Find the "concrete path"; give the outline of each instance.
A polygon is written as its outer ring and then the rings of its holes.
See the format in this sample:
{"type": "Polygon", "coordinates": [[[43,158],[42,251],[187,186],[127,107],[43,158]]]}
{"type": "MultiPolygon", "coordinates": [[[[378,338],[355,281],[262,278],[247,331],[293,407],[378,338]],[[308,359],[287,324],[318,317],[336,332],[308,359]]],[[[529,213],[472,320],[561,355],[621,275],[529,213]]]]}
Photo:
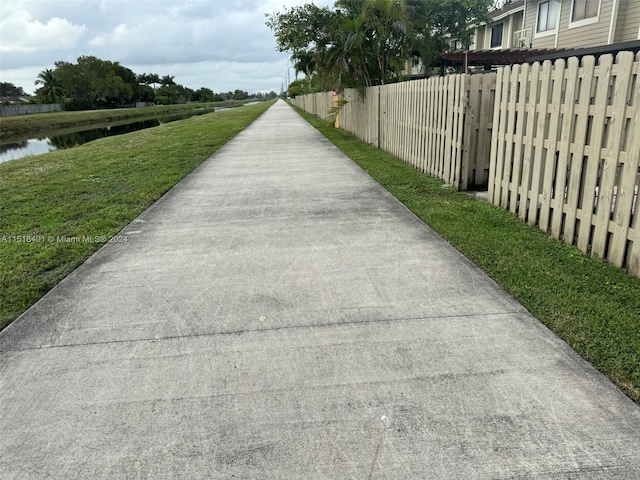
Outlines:
{"type": "Polygon", "coordinates": [[[127,242],[107,245],[0,335],[2,354],[0,396],[0,479],[312,479],[640,478],[640,408],[630,400],[301,119],[281,101],[124,230],[127,242]]]}

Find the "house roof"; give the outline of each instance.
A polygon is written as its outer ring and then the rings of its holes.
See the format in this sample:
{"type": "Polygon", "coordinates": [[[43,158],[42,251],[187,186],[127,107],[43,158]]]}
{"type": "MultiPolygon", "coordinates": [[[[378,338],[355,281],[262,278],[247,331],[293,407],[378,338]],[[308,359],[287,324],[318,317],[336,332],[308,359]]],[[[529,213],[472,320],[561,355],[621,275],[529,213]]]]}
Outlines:
{"type": "Polygon", "coordinates": [[[589,55],[598,56],[605,54],[611,54],[615,55],[619,52],[624,51],[632,51],[637,54],[640,50],[640,40],[635,40],[633,41],[623,42],[615,44],[593,47],[562,49],[557,52],[545,53],[531,57],[526,61],[531,62],[573,57],[580,57],[589,55]]]}
{"type": "Polygon", "coordinates": [[[559,53],[562,49],[500,49],[498,50],[473,50],[466,52],[460,50],[446,53],[442,57],[446,60],[455,63],[459,63],[463,64],[466,56],[468,66],[501,65],[508,65],[520,63],[529,63],[531,57],[559,53]]]}
{"type": "Polygon", "coordinates": [[[524,8],[525,4],[525,0],[516,0],[512,2],[507,4],[506,4],[501,8],[488,12],[488,17],[494,20],[497,20],[501,18],[514,11],[518,11],[524,8]]]}
{"type": "MultiPolygon", "coordinates": [[[[546,49],[510,49],[488,50],[474,50],[466,52],[467,62],[467,66],[492,66],[539,62],[547,60],[564,59],[571,57],[581,57],[589,55],[599,56],[606,54],[616,54],[621,51],[632,51],[636,54],[640,49],[640,40],[626,42],[615,44],[584,48],[546,49]]],[[[465,51],[460,51],[448,52],[441,57],[446,60],[455,63],[464,64],[465,56],[465,51]]]]}

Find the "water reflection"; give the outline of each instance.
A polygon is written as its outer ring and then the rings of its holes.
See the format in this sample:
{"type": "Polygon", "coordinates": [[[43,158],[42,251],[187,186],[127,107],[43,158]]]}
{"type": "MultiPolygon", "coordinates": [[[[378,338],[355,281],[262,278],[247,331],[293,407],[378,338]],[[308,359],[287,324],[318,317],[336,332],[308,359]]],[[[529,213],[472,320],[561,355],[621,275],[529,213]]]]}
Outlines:
{"type": "Polygon", "coordinates": [[[33,139],[4,145],[0,145],[0,162],[12,160],[28,156],[34,156],[50,152],[55,150],[58,148],[52,144],[51,139],[47,138],[43,138],[39,139],[33,139]]]}
{"type": "Polygon", "coordinates": [[[174,121],[186,119],[196,115],[200,115],[213,112],[209,109],[208,111],[193,111],[192,113],[168,117],[157,118],[141,121],[135,121],[128,123],[84,130],[41,138],[36,138],[8,144],[0,145],[0,163],[29,156],[34,156],[54,151],[58,149],[72,148],[94,140],[110,136],[119,135],[157,126],[174,121]]]}

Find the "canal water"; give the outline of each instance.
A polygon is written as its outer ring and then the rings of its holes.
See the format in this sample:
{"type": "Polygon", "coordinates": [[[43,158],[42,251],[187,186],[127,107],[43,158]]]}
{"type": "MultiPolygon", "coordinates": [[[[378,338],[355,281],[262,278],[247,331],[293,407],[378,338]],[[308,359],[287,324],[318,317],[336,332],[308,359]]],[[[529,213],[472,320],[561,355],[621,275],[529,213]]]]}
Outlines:
{"type": "MultiPolygon", "coordinates": [[[[25,157],[39,155],[61,149],[71,148],[100,138],[128,133],[139,130],[158,126],[162,124],[185,119],[195,116],[215,112],[211,109],[206,110],[195,110],[186,114],[143,120],[133,121],[129,123],[114,125],[98,128],[91,128],[63,134],[30,139],[14,143],[0,144],[0,163],[25,157]]],[[[225,109],[219,108],[214,111],[220,111],[225,109]]]]}

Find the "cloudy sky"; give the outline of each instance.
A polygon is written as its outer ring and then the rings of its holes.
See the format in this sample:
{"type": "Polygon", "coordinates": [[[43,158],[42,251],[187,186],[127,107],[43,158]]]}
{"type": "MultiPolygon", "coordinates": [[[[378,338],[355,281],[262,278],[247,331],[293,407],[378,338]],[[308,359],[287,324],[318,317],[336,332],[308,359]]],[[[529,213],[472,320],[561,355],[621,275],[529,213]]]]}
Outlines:
{"type": "Polygon", "coordinates": [[[22,86],[26,93],[33,93],[35,80],[39,72],[54,67],[54,62],[60,60],[75,63],[79,56],[85,55],[118,62],[137,73],[154,73],[175,76],[176,82],[192,89],[207,87],[216,92],[232,91],[238,88],[252,93],[273,90],[279,92],[287,76],[289,54],[276,52],[274,35],[265,24],[265,13],[280,12],[286,7],[310,3],[318,5],[333,5],[331,0],[149,0],[0,0],[0,81],[22,86]]]}

